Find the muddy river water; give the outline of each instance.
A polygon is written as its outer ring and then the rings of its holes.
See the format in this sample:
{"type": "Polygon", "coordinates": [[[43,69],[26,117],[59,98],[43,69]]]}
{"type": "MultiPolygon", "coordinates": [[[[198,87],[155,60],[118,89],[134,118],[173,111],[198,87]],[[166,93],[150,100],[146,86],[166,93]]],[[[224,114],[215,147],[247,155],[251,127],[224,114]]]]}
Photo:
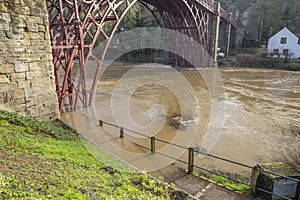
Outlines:
{"type": "MultiPolygon", "coordinates": [[[[128,64],[116,63],[106,69],[102,76],[98,85],[92,114],[82,113],[83,119],[77,118],[73,121],[70,113],[63,114],[62,119],[69,124],[75,123],[77,128],[81,127],[81,131],[84,135],[87,129],[96,130],[95,124],[86,121],[88,116],[90,120],[101,120],[122,126],[149,136],[154,136],[161,139],[185,146],[191,146],[203,151],[201,145],[210,126],[214,126],[212,119],[212,98],[208,90],[207,83],[196,70],[185,70],[179,69],[174,72],[170,66],[155,64],[146,64],[147,69],[159,71],[159,74],[140,69],[128,75],[128,72],[137,67],[137,64],[128,64]],[[173,73],[173,78],[160,81],[173,73]],[[177,120],[183,123],[176,124],[177,120]],[[179,78],[183,77],[183,83],[179,78]]],[[[218,115],[223,115],[219,129],[220,134],[209,153],[252,166],[258,163],[266,163],[281,160],[284,156],[288,156],[291,149],[298,151],[293,153],[299,154],[300,136],[300,73],[287,71],[263,69],[233,68],[219,69],[225,91],[222,101],[224,111],[218,115]]],[[[112,148],[108,145],[101,147],[113,149],[118,148],[124,151],[124,159],[127,151],[133,155],[150,151],[138,145],[150,148],[149,141],[141,136],[127,132],[123,140],[118,140],[119,130],[105,125],[106,129],[102,131],[106,138],[112,141],[112,148]]],[[[218,170],[241,173],[246,169],[207,157],[195,160],[197,165],[218,170]]],[[[156,141],[156,150],[168,152],[172,156],[186,158],[186,151],[178,152],[174,149],[166,148],[162,142],[156,141]]],[[[98,144],[104,144],[101,138],[97,138],[93,133],[86,133],[98,144]]],[[[146,157],[138,162],[148,162],[146,157]]],[[[134,161],[133,166],[139,167],[134,161]]],[[[164,159],[159,157],[155,159],[164,159]]],[[[114,154],[114,150],[110,152],[114,154]]]]}

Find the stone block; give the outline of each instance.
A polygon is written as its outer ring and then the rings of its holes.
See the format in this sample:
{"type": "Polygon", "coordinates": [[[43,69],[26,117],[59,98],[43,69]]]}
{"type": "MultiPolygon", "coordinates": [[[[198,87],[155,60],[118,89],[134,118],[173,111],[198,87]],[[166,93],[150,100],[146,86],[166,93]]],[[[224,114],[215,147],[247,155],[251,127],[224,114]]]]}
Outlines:
{"type": "Polygon", "coordinates": [[[26,26],[27,29],[26,30],[30,32],[38,32],[38,25],[34,23],[27,23],[27,28],[26,26]]]}
{"type": "Polygon", "coordinates": [[[44,64],[40,62],[32,62],[30,63],[29,64],[29,71],[33,71],[40,70],[41,68],[45,68],[41,66],[44,66],[44,64]]]}
{"type": "Polygon", "coordinates": [[[38,46],[43,45],[44,41],[39,39],[31,39],[30,42],[31,40],[31,45],[34,46],[38,46]]]}
{"type": "Polygon", "coordinates": [[[14,64],[15,68],[15,72],[24,72],[28,71],[28,63],[16,63],[18,64],[14,64]]]}
{"type": "Polygon", "coordinates": [[[31,80],[16,80],[18,88],[28,88],[32,87],[32,83],[31,80]]]}
{"type": "Polygon", "coordinates": [[[12,91],[9,91],[5,92],[1,92],[0,95],[0,102],[3,104],[9,104],[13,102],[14,100],[13,94],[12,91]]]}
{"type": "Polygon", "coordinates": [[[36,32],[38,33],[32,32],[24,32],[23,36],[24,34],[24,39],[44,39],[44,33],[36,32]]]}
{"type": "Polygon", "coordinates": [[[0,75],[0,84],[3,83],[9,83],[10,82],[6,75],[0,75]]]}
{"type": "Polygon", "coordinates": [[[16,28],[20,28],[24,29],[26,26],[25,20],[23,19],[22,15],[18,15],[15,13],[13,14],[11,14],[11,18],[12,26],[16,28]]]}
{"type": "Polygon", "coordinates": [[[7,32],[6,34],[7,38],[15,40],[22,40],[24,38],[23,35],[23,30],[19,29],[21,30],[18,29],[18,32],[14,31],[15,32],[7,32]]]}
{"type": "MultiPolygon", "coordinates": [[[[10,112],[14,112],[13,111],[7,104],[1,104],[0,102],[0,110],[5,110],[10,112]]],[[[1,99],[0,101],[1,103],[1,99]]]]}
{"type": "Polygon", "coordinates": [[[52,120],[59,118],[58,115],[59,117],[59,112],[56,112],[52,110],[51,113],[45,114],[44,113],[41,117],[40,115],[41,120],[47,121],[52,120]]]}
{"type": "Polygon", "coordinates": [[[38,25],[38,31],[41,32],[46,32],[47,29],[46,29],[44,24],[40,25],[38,25]]]}
{"type": "Polygon", "coordinates": [[[1,105],[5,104],[5,99],[3,98],[5,98],[4,94],[6,93],[1,92],[0,95],[0,108],[1,110],[1,105]]]}
{"type": "Polygon", "coordinates": [[[31,47],[31,43],[30,39],[24,39],[20,42],[22,42],[22,45],[27,47],[27,45],[30,49],[31,47]]]}
{"type": "Polygon", "coordinates": [[[24,90],[23,88],[19,88],[17,89],[16,89],[12,91],[13,93],[13,97],[16,99],[23,98],[24,101],[25,97],[24,90]]]}
{"type": "Polygon", "coordinates": [[[36,106],[31,106],[33,107],[27,108],[27,115],[31,116],[33,118],[38,116],[39,115],[38,110],[36,106]]]}
{"type": "Polygon", "coordinates": [[[36,87],[32,87],[30,88],[24,88],[25,93],[25,97],[26,99],[31,97],[35,97],[42,94],[44,91],[40,89],[42,88],[36,87]]]}
{"type": "MultiPolygon", "coordinates": [[[[11,18],[10,13],[3,12],[2,13],[0,8],[0,10],[0,21],[3,20],[5,22],[9,22],[7,23],[11,22],[11,18]]],[[[0,2],[0,6],[1,8],[1,4],[0,2]]]]}
{"type": "Polygon", "coordinates": [[[49,77],[40,77],[36,79],[33,79],[32,82],[32,87],[36,87],[45,88],[47,89],[49,87],[50,83],[49,77]]]}
{"type": "Polygon", "coordinates": [[[8,83],[0,84],[0,92],[4,92],[11,91],[17,88],[17,83],[15,82],[12,82],[8,83]]]}
{"type": "Polygon", "coordinates": [[[1,1],[0,4],[0,13],[7,13],[8,11],[8,9],[4,1],[1,1]]]}
{"type": "Polygon", "coordinates": [[[26,74],[26,79],[29,80],[39,77],[40,77],[41,73],[41,71],[27,71],[26,74]]]}
{"type": "Polygon", "coordinates": [[[23,4],[22,6],[15,6],[14,11],[16,14],[23,15],[29,15],[30,14],[30,10],[29,6],[27,6],[23,4]]]}
{"type": "Polygon", "coordinates": [[[8,52],[11,53],[20,53],[25,52],[25,48],[21,47],[18,47],[14,48],[10,48],[8,52]]]}
{"type": "Polygon", "coordinates": [[[22,47],[23,45],[22,44],[22,40],[20,39],[15,39],[11,38],[13,39],[11,40],[6,41],[6,44],[8,48],[22,47]]]}
{"type": "Polygon", "coordinates": [[[15,68],[13,64],[2,64],[0,67],[1,68],[0,73],[1,74],[6,74],[11,73],[15,71],[15,68]]]}
{"type": "Polygon", "coordinates": [[[29,97],[27,98],[25,94],[25,99],[26,107],[28,107],[28,108],[36,105],[36,104],[33,97],[29,97]]]}
{"type": "Polygon", "coordinates": [[[27,63],[32,62],[36,62],[41,60],[40,55],[38,54],[31,54],[33,53],[29,54],[27,53],[25,54],[26,53],[20,55],[20,61],[23,62],[27,63]]]}
{"type": "MultiPolygon", "coordinates": [[[[0,48],[0,54],[2,54],[3,55],[6,54],[8,52],[9,48],[4,44],[2,42],[0,42],[0,46],[2,47],[0,48]]],[[[1,62],[0,63],[1,64],[1,62]]],[[[1,60],[0,60],[1,61],[1,60]]]]}
{"type": "Polygon", "coordinates": [[[1,22],[0,25],[0,31],[9,31],[10,26],[8,25],[10,24],[1,22]]]}
{"type": "Polygon", "coordinates": [[[30,47],[26,47],[26,53],[29,54],[34,54],[38,53],[43,54],[44,52],[43,47],[41,46],[28,46],[30,47]]]}
{"type": "Polygon", "coordinates": [[[21,62],[21,59],[19,55],[18,55],[12,54],[14,55],[8,56],[7,55],[5,59],[7,63],[11,63],[12,64],[16,63],[16,64],[21,62]]]}
{"type": "Polygon", "coordinates": [[[24,80],[25,82],[26,76],[25,72],[20,72],[18,73],[14,73],[10,74],[10,79],[13,83],[13,81],[22,80],[20,81],[24,80]]]}
{"type": "Polygon", "coordinates": [[[0,31],[0,41],[6,41],[7,40],[6,33],[2,31],[0,31]]]}
{"type": "Polygon", "coordinates": [[[46,54],[46,55],[42,57],[43,62],[44,61],[48,61],[52,62],[53,58],[52,54],[46,54]]]}
{"type": "MultiPolygon", "coordinates": [[[[19,97],[15,97],[14,95],[14,103],[18,105],[19,108],[20,104],[23,108],[22,104],[23,105],[25,106],[25,100],[24,96],[19,97]]],[[[22,111],[22,110],[23,109],[19,110],[22,111]]]]}

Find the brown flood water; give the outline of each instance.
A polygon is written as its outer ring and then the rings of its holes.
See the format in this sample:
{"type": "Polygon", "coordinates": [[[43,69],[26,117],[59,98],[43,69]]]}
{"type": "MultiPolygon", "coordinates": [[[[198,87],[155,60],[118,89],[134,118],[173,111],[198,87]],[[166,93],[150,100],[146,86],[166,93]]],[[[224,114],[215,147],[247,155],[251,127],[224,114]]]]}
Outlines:
{"type": "MultiPolygon", "coordinates": [[[[210,153],[214,155],[222,157],[253,166],[258,163],[267,163],[280,159],[290,147],[300,145],[300,136],[293,133],[291,129],[300,126],[300,73],[276,70],[237,68],[225,68],[220,70],[226,91],[225,96],[226,111],[224,124],[221,136],[210,153]]],[[[101,119],[108,122],[115,123],[123,119],[116,119],[111,108],[111,98],[123,98],[123,95],[130,95],[129,105],[124,105],[121,101],[113,106],[117,107],[117,114],[128,112],[135,125],[127,127],[136,131],[140,131],[147,135],[152,136],[179,144],[201,148],[201,143],[204,135],[210,125],[211,109],[210,95],[205,83],[199,74],[194,70],[178,70],[180,74],[186,78],[195,94],[196,100],[185,96],[184,104],[180,106],[185,108],[181,114],[184,118],[191,119],[197,109],[199,116],[195,117],[197,123],[189,125],[183,130],[176,129],[166,121],[166,116],[176,115],[180,111],[179,104],[182,100],[178,99],[174,93],[167,87],[156,82],[141,84],[147,74],[141,73],[134,81],[129,77],[121,77],[125,73],[137,65],[119,64],[111,65],[104,73],[97,88],[94,111],[91,118],[101,119]],[[152,121],[151,125],[153,132],[142,128],[152,121]],[[129,107],[122,111],[122,106],[129,107]],[[114,90],[117,86],[122,89],[114,90]],[[119,79],[123,81],[118,84],[119,79]],[[131,85],[134,89],[132,93],[131,85]],[[189,141],[192,136],[193,141],[189,141]]],[[[112,147],[107,145],[103,148],[120,148],[124,151],[124,158],[127,152],[136,153],[144,153],[149,151],[137,146],[136,143],[150,148],[149,141],[131,133],[122,140],[117,140],[118,130],[107,126],[103,134],[113,142],[112,147]]],[[[196,159],[195,164],[204,167],[217,170],[242,173],[250,170],[210,158],[196,159]]],[[[82,127],[82,133],[89,129],[94,130],[96,126],[88,124],[85,119],[75,121],[77,127],[82,127]]],[[[163,79],[165,73],[169,73],[170,67],[157,64],[147,64],[151,68],[164,68],[157,79],[163,79]]],[[[72,113],[64,113],[61,118],[67,123],[73,125],[72,113]]],[[[157,141],[156,149],[164,151],[165,144],[157,141]]],[[[186,159],[186,152],[178,152],[182,159],[186,159]]],[[[178,88],[183,87],[175,82],[170,84],[178,88]]],[[[166,153],[173,153],[176,151],[168,149],[166,153]]],[[[184,94],[184,89],[178,91],[184,94]]],[[[105,143],[99,139],[98,143],[105,143]]],[[[172,163],[169,159],[167,164],[172,163]]],[[[156,159],[164,159],[160,157],[156,159]]]]}

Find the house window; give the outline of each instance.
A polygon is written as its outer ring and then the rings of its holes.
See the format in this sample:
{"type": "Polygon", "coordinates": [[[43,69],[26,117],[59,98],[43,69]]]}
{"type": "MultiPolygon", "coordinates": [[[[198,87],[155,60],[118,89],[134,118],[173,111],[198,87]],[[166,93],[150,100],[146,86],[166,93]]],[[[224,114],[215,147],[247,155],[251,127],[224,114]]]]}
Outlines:
{"type": "Polygon", "coordinates": [[[247,18],[249,13],[246,11],[244,13],[244,17],[247,18]]]}
{"type": "Polygon", "coordinates": [[[279,53],[279,49],[274,49],[273,52],[274,54],[278,54],[279,53]]]}
{"type": "Polygon", "coordinates": [[[283,54],[284,56],[288,56],[289,54],[289,49],[283,49],[283,54]]]}
{"type": "Polygon", "coordinates": [[[243,22],[243,27],[246,27],[247,25],[247,20],[243,20],[242,24],[243,22]]]}
{"type": "Polygon", "coordinates": [[[286,37],[282,37],[280,43],[282,44],[286,44],[287,42],[287,38],[286,37]]]}

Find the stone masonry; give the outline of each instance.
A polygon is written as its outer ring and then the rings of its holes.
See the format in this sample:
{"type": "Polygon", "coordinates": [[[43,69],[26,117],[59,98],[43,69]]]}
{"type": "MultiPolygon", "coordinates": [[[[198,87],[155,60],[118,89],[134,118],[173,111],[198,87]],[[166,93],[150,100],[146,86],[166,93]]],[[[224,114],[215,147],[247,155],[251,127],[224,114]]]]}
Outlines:
{"type": "Polygon", "coordinates": [[[55,91],[54,68],[52,62],[52,57],[50,40],[48,22],[48,17],[45,0],[0,0],[0,109],[17,112],[22,115],[41,120],[52,120],[59,117],[58,105],[55,91]]]}

